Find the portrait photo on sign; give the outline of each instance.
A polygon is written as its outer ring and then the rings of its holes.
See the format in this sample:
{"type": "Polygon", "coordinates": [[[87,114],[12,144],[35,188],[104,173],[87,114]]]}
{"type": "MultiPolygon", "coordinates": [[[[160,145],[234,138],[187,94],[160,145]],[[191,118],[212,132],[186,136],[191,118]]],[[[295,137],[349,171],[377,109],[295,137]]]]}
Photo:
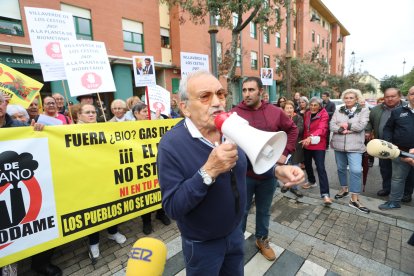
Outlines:
{"type": "Polygon", "coordinates": [[[136,87],[147,86],[151,86],[156,85],[155,77],[155,73],[154,60],[153,56],[133,56],[132,58],[134,71],[135,83],[136,87]]]}

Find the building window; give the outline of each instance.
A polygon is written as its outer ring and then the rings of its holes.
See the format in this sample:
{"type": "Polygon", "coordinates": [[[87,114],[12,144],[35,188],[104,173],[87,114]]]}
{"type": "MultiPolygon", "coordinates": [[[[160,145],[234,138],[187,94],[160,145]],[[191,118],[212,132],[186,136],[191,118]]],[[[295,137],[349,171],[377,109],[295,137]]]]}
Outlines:
{"type": "Polygon", "coordinates": [[[82,17],[73,16],[75,25],[76,36],[78,40],[93,40],[92,34],[92,30],[91,21],[90,19],[80,18],[82,17]]]}
{"type": "Polygon", "coordinates": [[[322,25],[324,29],[325,27],[325,22],[326,21],[322,20],[322,25]]]}
{"type": "Polygon", "coordinates": [[[317,44],[320,45],[320,36],[318,33],[317,38],[317,44]]]}
{"type": "Polygon", "coordinates": [[[8,1],[0,1],[0,33],[5,34],[19,36],[24,36],[20,11],[19,4],[18,0],[10,0],[8,1]]]}
{"type": "Polygon", "coordinates": [[[126,19],[122,19],[123,37],[124,45],[124,49],[128,51],[140,52],[144,52],[143,26],[142,23],[126,19]]]}
{"type": "Polygon", "coordinates": [[[293,50],[296,50],[296,40],[294,40],[293,43],[293,50]]]}
{"type": "Polygon", "coordinates": [[[264,55],[263,60],[263,66],[266,68],[270,68],[270,56],[266,55],[264,55]]]}
{"type": "Polygon", "coordinates": [[[257,69],[258,65],[257,54],[257,52],[252,51],[251,54],[251,68],[253,69],[257,69]]]}
{"type": "Polygon", "coordinates": [[[256,23],[252,22],[250,22],[250,37],[256,39],[257,37],[257,28],[256,23]]]}
{"type": "Polygon", "coordinates": [[[312,31],[312,42],[315,42],[315,31],[312,31]]]}
{"type": "Polygon", "coordinates": [[[276,70],[278,70],[280,66],[280,60],[279,59],[275,59],[277,60],[276,61],[275,60],[276,64],[275,68],[276,66],[276,70]]]}
{"type": "Polygon", "coordinates": [[[222,53],[222,44],[221,42],[217,42],[216,46],[217,56],[217,63],[220,64],[222,63],[222,58],[223,60],[222,53]]]}
{"type": "Polygon", "coordinates": [[[74,21],[76,36],[78,40],[93,40],[91,17],[91,15],[90,10],[81,8],[78,7],[65,4],[61,4],[61,10],[67,12],[72,13],[74,21]]]}
{"type": "Polygon", "coordinates": [[[325,39],[322,39],[322,48],[326,47],[325,46],[325,39]]]}
{"type": "Polygon", "coordinates": [[[163,28],[160,29],[161,41],[161,47],[168,48],[170,48],[170,33],[169,29],[163,28]]]}
{"type": "Polygon", "coordinates": [[[268,44],[270,43],[269,32],[267,28],[266,27],[263,31],[263,42],[268,44]]]}
{"type": "Polygon", "coordinates": [[[241,49],[239,48],[237,48],[236,61],[236,66],[239,67],[241,66],[241,49]]]}
{"type": "Polygon", "coordinates": [[[238,15],[234,13],[233,13],[232,17],[233,15],[233,27],[237,26],[238,20],[238,15]]]}
{"type": "Polygon", "coordinates": [[[280,34],[278,31],[276,34],[276,46],[277,48],[281,48],[281,39],[280,34]]]}

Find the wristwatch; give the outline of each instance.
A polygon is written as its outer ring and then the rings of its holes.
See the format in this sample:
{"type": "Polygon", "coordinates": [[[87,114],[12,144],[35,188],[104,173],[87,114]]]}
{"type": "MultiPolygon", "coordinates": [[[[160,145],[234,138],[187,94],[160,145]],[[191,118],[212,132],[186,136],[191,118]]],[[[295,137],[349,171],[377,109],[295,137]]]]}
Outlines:
{"type": "Polygon", "coordinates": [[[204,168],[200,168],[199,171],[198,171],[201,176],[203,180],[203,183],[209,186],[215,182],[215,179],[208,174],[205,170],[204,168]]]}

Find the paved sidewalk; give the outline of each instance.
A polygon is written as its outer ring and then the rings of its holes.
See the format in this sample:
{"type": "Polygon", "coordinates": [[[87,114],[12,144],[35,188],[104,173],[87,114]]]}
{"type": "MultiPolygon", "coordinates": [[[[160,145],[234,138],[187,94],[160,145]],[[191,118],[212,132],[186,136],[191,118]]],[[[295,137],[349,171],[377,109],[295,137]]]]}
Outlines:
{"type": "MultiPolygon", "coordinates": [[[[278,188],[272,207],[272,216],[270,226],[270,239],[279,257],[274,263],[266,261],[255,248],[253,235],[246,240],[246,256],[245,275],[372,275],[414,275],[414,247],[405,243],[414,231],[414,219],[401,217],[402,210],[396,210],[392,215],[375,211],[365,214],[347,206],[347,200],[337,201],[329,207],[323,206],[320,198],[311,192],[307,192],[305,197],[297,200],[292,193],[281,194],[278,188]]],[[[120,229],[128,238],[125,244],[119,245],[107,239],[105,231],[101,231],[101,255],[96,264],[92,265],[87,253],[87,242],[86,238],[61,246],[55,250],[53,262],[63,269],[64,275],[124,275],[129,251],[135,241],[144,236],[142,232],[142,222],[139,217],[120,225],[120,229]]],[[[174,222],[169,226],[162,225],[153,215],[154,232],[149,236],[163,240],[168,246],[168,258],[165,275],[183,275],[184,264],[182,257],[179,231],[174,222]]],[[[19,263],[19,275],[33,275],[29,269],[30,261],[24,260],[19,263]]],[[[254,233],[254,208],[248,218],[247,231],[254,233]]],[[[375,205],[382,200],[363,198],[363,202],[371,202],[375,205]]],[[[405,206],[411,213],[414,207],[405,206]]]]}

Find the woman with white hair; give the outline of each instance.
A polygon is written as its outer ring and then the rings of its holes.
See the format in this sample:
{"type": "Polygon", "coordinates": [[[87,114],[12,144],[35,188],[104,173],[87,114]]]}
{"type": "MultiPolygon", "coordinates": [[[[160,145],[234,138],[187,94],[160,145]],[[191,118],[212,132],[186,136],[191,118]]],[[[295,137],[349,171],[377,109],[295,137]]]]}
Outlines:
{"type": "Polygon", "coordinates": [[[299,100],[298,114],[304,117],[304,115],[309,109],[309,101],[307,97],[305,96],[301,96],[299,100]]]}
{"type": "Polygon", "coordinates": [[[320,194],[325,205],[330,205],[332,202],[329,191],[329,183],[325,167],[326,141],[328,128],[329,116],[326,110],[322,106],[322,99],[313,96],[309,102],[309,111],[306,112],[304,116],[304,129],[303,140],[300,142],[304,148],[304,158],[305,168],[308,178],[308,182],[301,187],[307,189],[312,188],[317,186],[312,165],[312,159],[314,160],[318,175],[320,187],[320,194]]]}
{"type": "Polygon", "coordinates": [[[114,115],[109,122],[119,122],[128,121],[128,118],[125,116],[127,111],[127,105],[125,101],[120,99],[116,99],[112,101],[111,106],[111,111],[114,115]]]}
{"type": "Polygon", "coordinates": [[[339,181],[341,186],[341,191],[335,195],[336,199],[344,198],[351,193],[351,198],[348,205],[364,213],[368,213],[371,211],[362,205],[359,200],[359,195],[361,191],[362,179],[362,155],[366,150],[365,143],[365,128],[369,120],[369,110],[360,106],[358,102],[362,97],[361,92],[356,89],[347,89],[342,94],[342,99],[345,104],[340,109],[336,110],[330,123],[330,128],[333,133],[331,141],[331,146],[335,152],[335,157],[337,165],[339,181]],[[348,173],[347,166],[349,166],[349,182],[348,179],[348,173]]]}
{"type": "Polygon", "coordinates": [[[28,123],[30,118],[26,110],[22,106],[18,105],[10,105],[10,103],[7,107],[7,113],[12,119],[20,121],[24,123],[28,123]]]}

